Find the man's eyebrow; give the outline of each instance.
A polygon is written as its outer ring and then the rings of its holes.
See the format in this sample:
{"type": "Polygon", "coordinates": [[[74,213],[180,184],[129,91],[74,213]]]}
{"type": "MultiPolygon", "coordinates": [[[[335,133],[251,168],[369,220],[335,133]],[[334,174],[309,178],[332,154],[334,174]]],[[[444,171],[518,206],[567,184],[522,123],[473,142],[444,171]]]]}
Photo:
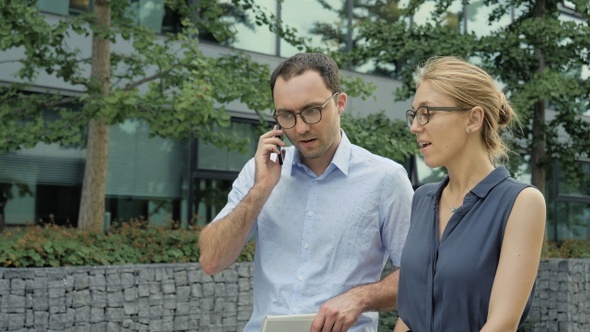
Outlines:
{"type": "MultiPolygon", "coordinates": [[[[300,107],[300,111],[311,108],[318,108],[322,106],[322,103],[320,102],[313,102],[307,104],[301,108],[300,107]]],[[[284,112],[295,113],[296,111],[289,109],[279,108],[275,110],[277,111],[275,112],[284,112]]]]}

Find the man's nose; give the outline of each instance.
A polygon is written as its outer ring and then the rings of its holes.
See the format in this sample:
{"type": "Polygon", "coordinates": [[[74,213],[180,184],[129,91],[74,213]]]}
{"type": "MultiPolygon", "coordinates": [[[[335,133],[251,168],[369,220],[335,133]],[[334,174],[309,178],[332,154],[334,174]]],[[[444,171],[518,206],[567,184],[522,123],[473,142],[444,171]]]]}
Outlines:
{"type": "Polygon", "coordinates": [[[309,127],[310,125],[306,123],[303,119],[303,117],[301,114],[297,114],[295,115],[296,123],[295,128],[298,133],[303,133],[309,130],[309,127]],[[299,119],[297,119],[297,116],[299,116],[299,119]]]}

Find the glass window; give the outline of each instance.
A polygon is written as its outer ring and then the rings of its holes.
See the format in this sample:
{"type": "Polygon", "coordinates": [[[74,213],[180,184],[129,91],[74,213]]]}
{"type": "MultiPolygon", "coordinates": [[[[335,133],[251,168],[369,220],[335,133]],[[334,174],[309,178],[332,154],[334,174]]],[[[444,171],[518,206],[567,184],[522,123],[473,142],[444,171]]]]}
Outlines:
{"type": "Polygon", "coordinates": [[[149,126],[144,122],[137,120],[126,120],[125,122],[110,127],[109,157],[106,190],[107,195],[120,196],[132,196],[144,198],[179,198],[181,194],[181,182],[186,170],[186,143],[158,137],[149,137],[149,126]]]}
{"type": "Polygon", "coordinates": [[[120,223],[132,220],[148,221],[149,225],[156,226],[170,226],[173,222],[176,223],[180,222],[180,199],[147,199],[136,197],[107,196],[106,203],[106,211],[110,212],[111,223],[120,223]]]}
{"type": "MultiPolygon", "coordinates": [[[[434,24],[434,19],[433,19],[436,8],[436,1],[425,1],[418,9],[415,14],[413,18],[413,23],[418,25],[422,25],[427,23],[434,24]]],[[[459,20],[461,16],[463,11],[463,7],[461,2],[455,1],[451,5],[447,10],[445,20],[448,25],[455,28],[459,29],[461,23],[459,20]]]]}
{"type": "Polygon", "coordinates": [[[467,30],[468,33],[474,33],[479,37],[489,35],[493,32],[501,28],[508,26],[512,21],[511,13],[510,11],[499,19],[493,22],[489,23],[489,16],[499,5],[484,5],[484,1],[477,1],[469,4],[467,7],[467,19],[466,26],[461,31],[467,30]]]}
{"type": "Polygon", "coordinates": [[[219,148],[213,145],[199,141],[197,159],[197,168],[201,170],[232,171],[239,172],[248,160],[254,156],[256,149],[259,135],[257,129],[257,125],[253,123],[233,122],[230,128],[217,129],[228,134],[235,134],[239,137],[247,139],[246,151],[242,153],[236,150],[229,150],[226,148],[219,148]]]}
{"type": "Polygon", "coordinates": [[[84,151],[79,148],[65,148],[55,144],[47,144],[39,143],[33,148],[10,152],[0,155],[0,181],[8,197],[5,212],[5,223],[13,225],[23,225],[29,223],[34,223],[42,219],[45,223],[52,214],[54,221],[59,224],[74,224],[77,220],[79,199],[69,199],[79,194],[84,172],[84,151]],[[62,193],[67,193],[66,197],[60,197],[62,193]]]}
{"type": "Polygon", "coordinates": [[[551,211],[548,220],[547,230],[549,239],[553,240],[557,239],[559,241],[568,239],[583,240],[590,240],[590,204],[586,203],[568,202],[559,202],[557,205],[558,219],[556,228],[551,211]]]}
{"type": "Polygon", "coordinates": [[[171,9],[167,6],[165,6],[163,15],[162,19],[162,23],[161,30],[158,32],[165,33],[176,33],[180,32],[181,28],[181,16],[179,12],[171,9]]]}
{"type": "Polygon", "coordinates": [[[193,184],[193,213],[191,223],[199,225],[204,225],[212,220],[225,205],[233,182],[247,161],[253,157],[257,147],[258,139],[261,130],[258,122],[243,122],[234,121],[230,128],[221,129],[228,134],[234,133],[247,140],[246,148],[244,152],[222,148],[218,148],[211,144],[204,143],[199,141],[197,149],[197,167],[193,184]]]}
{"type": "MultiPolygon", "coordinates": [[[[276,54],[276,43],[275,36],[265,25],[259,26],[255,24],[255,18],[251,11],[247,11],[243,18],[238,15],[230,16],[226,16],[221,19],[235,23],[234,28],[237,33],[235,39],[229,46],[248,51],[274,55],[276,54]]],[[[276,15],[276,0],[257,0],[256,5],[260,6],[266,13],[276,15]]],[[[231,4],[231,0],[220,0],[220,4],[231,4]]]]}
{"type": "MultiPolygon", "coordinates": [[[[0,181],[0,196],[3,204],[0,210],[2,213],[3,225],[15,226],[30,225],[34,224],[36,220],[35,213],[35,208],[36,186],[31,182],[16,182],[10,181],[8,182],[0,181]]],[[[0,160],[0,169],[2,169],[2,163],[0,160]]]]}
{"type": "Polygon", "coordinates": [[[560,172],[559,183],[559,195],[586,196],[590,196],[590,162],[581,162],[581,164],[583,171],[587,176],[585,180],[581,182],[575,184],[571,184],[566,180],[565,175],[560,172]]]}
{"type": "Polygon", "coordinates": [[[148,28],[153,30],[157,33],[162,33],[162,27],[165,11],[164,0],[132,0],[130,6],[128,10],[134,19],[137,24],[142,25],[148,28]]]}
{"type": "MultiPolygon", "coordinates": [[[[581,17],[562,12],[562,14],[557,18],[561,21],[575,23],[578,27],[573,27],[574,31],[582,31],[587,24],[581,17]]],[[[587,80],[590,76],[590,67],[587,65],[583,65],[579,67],[566,73],[574,77],[577,77],[583,80],[587,80]]],[[[590,108],[587,100],[575,100],[581,105],[579,112],[583,115],[590,116],[590,108]]],[[[566,45],[573,42],[570,37],[561,41],[560,44],[566,45]]],[[[586,50],[586,54],[588,54],[588,50],[586,50]]],[[[565,4],[567,7],[567,0],[565,4]]],[[[570,3],[571,6],[575,6],[574,5],[570,3]]]]}
{"type": "Polygon", "coordinates": [[[36,212],[37,222],[44,224],[51,224],[77,227],[79,208],[79,204],[81,197],[81,185],[74,186],[58,185],[46,185],[38,184],[36,190],[35,210],[36,212]]]}
{"type": "MultiPolygon", "coordinates": [[[[306,38],[310,46],[325,49],[336,50],[342,45],[346,45],[346,39],[341,40],[341,36],[346,36],[348,27],[348,18],[346,5],[347,1],[337,0],[328,0],[320,2],[316,0],[287,0],[282,3],[281,14],[281,18],[288,27],[297,29],[297,35],[306,38]]],[[[301,51],[281,39],[280,46],[281,44],[280,56],[288,57],[293,55],[301,51]]]]}
{"type": "Polygon", "coordinates": [[[516,166],[516,170],[514,176],[518,180],[522,182],[530,184],[532,181],[532,172],[530,164],[530,155],[525,155],[520,158],[513,156],[509,156],[511,157],[510,161],[514,161],[515,163],[520,162],[518,165],[513,164],[509,166],[515,167],[516,166]]]}
{"type": "Polygon", "coordinates": [[[234,179],[215,179],[200,177],[195,178],[194,207],[193,223],[197,225],[204,225],[212,220],[217,214],[226,204],[228,195],[231,189],[234,179]]]}
{"type": "Polygon", "coordinates": [[[55,14],[66,16],[68,15],[69,11],[70,4],[70,0],[38,0],[37,5],[40,11],[55,14]]]}
{"type": "Polygon", "coordinates": [[[80,12],[87,11],[85,12],[91,11],[91,1],[93,0],[71,0],[69,2],[70,6],[71,7],[69,8],[75,12],[80,12]]]}
{"type": "MultiPolygon", "coordinates": [[[[563,172],[559,169],[559,178],[557,192],[556,191],[554,178],[555,168],[559,164],[554,161],[551,165],[547,172],[547,195],[545,196],[548,204],[547,229],[549,239],[553,241],[559,241],[567,239],[577,239],[590,240],[590,180],[586,179],[583,183],[569,184],[566,180],[563,172]]],[[[582,166],[586,174],[590,175],[590,162],[586,161],[582,161],[582,166]]]]}

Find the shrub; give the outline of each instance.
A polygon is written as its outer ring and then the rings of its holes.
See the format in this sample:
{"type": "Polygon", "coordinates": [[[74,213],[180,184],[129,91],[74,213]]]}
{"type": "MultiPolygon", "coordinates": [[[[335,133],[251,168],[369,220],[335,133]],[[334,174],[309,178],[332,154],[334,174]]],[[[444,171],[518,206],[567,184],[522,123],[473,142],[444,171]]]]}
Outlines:
{"type": "MultiPolygon", "coordinates": [[[[169,227],[155,227],[149,226],[143,221],[134,220],[112,227],[108,234],[101,234],[91,233],[70,228],[51,225],[45,226],[32,226],[0,234],[0,267],[38,267],[83,266],[137,264],[164,263],[177,263],[198,262],[199,256],[199,250],[198,241],[201,227],[192,227],[188,229],[180,229],[173,224],[169,227]]],[[[254,243],[247,244],[237,261],[253,261],[254,243]]]]}
{"type": "Polygon", "coordinates": [[[590,258],[590,241],[578,240],[565,240],[558,243],[552,242],[547,243],[544,247],[543,254],[543,258],[590,258]]]}

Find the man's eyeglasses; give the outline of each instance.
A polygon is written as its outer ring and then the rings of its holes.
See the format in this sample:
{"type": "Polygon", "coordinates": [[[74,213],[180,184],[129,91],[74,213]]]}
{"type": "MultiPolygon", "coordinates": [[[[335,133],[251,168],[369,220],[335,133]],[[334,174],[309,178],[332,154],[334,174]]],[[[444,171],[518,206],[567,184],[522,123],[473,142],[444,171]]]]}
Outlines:
{"type": "Polygon", "coordinates": [[[297,115],[300,115],[302,121],[310,125],[315,124],[321,121],[322,117],[322,111],[326,106],[333,98],[339,94],[339,92],[335,92],[330,98],[320,106],[314,107],[310,107],[298,113],[288,112],[282,112],[277,114],[276,109],[273,115],[274,118],[279,124],[283,129],[288,129],[292,128],[296,125],[297,119],[297,115]]]}
{"type": "Polygon", "coordinates": [[[431,115],[431,111],[444,111],[448,112],[457,111],[466,111],[472,108],[448,107],[439,107],[425,106],[421,106],[414,110],[406,110],[406,117],[409,128],[411,127],[415,118],[420,126],[425,126],[429,122],[431,115]]]}

